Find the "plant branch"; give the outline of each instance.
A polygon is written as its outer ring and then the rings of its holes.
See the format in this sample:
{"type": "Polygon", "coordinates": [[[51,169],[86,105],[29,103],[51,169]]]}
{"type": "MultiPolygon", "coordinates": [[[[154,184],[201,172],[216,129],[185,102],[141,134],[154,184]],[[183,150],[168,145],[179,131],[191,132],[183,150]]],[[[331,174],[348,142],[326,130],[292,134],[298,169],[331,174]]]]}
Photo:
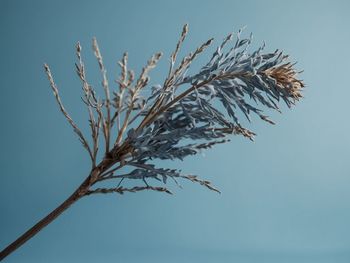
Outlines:
{"type": "Polygon", "coordinates": [[[99,66],[102,76],[102,84],[105,94],[105,98],[106,102],[105,105],[107,113],[106,119],[103,124],[106,127],[104,128],[105,134],[105,152],[108,153],[109,151],[110,143],[111,123],[111,119],[110,98],[110,93],[109,86],[106,73],[106,69],[105,69],[102,57],[96,38],[93,38],[93,49],[96,57],[98,61],[99,66]]]}
{"type": "Polygon", "coordinates": [[[119,186],[121,187],[111,188],[98,188],[94,190],[91,190],[86,193],[86,195],[96,194],[100,194],[115,193],[123,194],[126,192],[131,192],[133,193],[145,190],[151,190],[160,192],[164,192],[170,194],[172,194],[172,192],[165,187],[144,186],[136,186],[131,188],[127,188],[123,187],[119,186]]]}
{"type": "Polygon", "coordinates": [[[94,158],[90,148],[87,141],[78,127],[65,109],[62,103],[61,99],[59,95],[58,89],[53,79],[50,68],[47,64],[44,64],[44,68],[50,83],[53,92],[61,111],[66,118],[67,120],[73,128],[74,131],[78,136],[84,147],[88,152],[92,161],[94,161],[94,158]]]}
{"type": "Polygon", "coordinates": [[[155,112],[145,117],[137,129],[137,131],[142,129],[150,124],[160,115],[167,110],[176,103],[197,89],[204,86],[209,83],[216,78],[218,77],[214,75],[208,79],[198,84],[192,86],[188,89],[182,93],[162,107],[161,107],[155,112]]]}
{"type": "Polygon", "coordinates": [[[94,101],[95,98],[92,95],[94,92],[91,87],[88,83],[86,79],[85,68],[81,55],[81,48],[82,50],[80,43],[78,42],[76,46],[76,53],[78,58],[79,64],[78,66],[76,63],[77,73],[82,82],[83,86],[83,90],[89,115],[89,121],[91,129],[91,134],[93,141],[93,152],[92,154],[93,158],[92,163],[93,169],[96,165],[96,159],[98,151],[98,147],[99,131],[101,123],[101,112],[98,112],[98,118],[97,122],[96,122],[93,111],[93,107],[97,111],[101,110],[98,106],[98,102],[97,101],[91,102],[91,97],[94,101]]]}
{"type": "Polygon", "coordinates": [[[56,218],[74,203],[84,196],[96,194],[135,192],[146,190],[171,193],[166,187],[152,186],[150,177],[166,184],[169,177],[178,185],[177,179],[186,179],[204,186],[213,191],[220,192],[208,182],[193,175],[184,175],[177,169],[156,168],[151,160],[157,159],[166,160],[181,159],[196,154],[215,145],[230,141],[227,137],[231,134],[240,134],[252,140],[256,134],[240,125],[238,111],[249,120],[252,112],[271,124],[275,124],[263,114],[258,105],[280,112],[278,103],[283,100],[289,108],[302,97],[303,82],[297,78],[297,73],[292,62],[284,61],[289,57],[278,50],[272,53],[263,53],[264,45],[251,53],[247,51],[253,37],[241,39],[239,30],[235,44],[227,50],[226,46],[232,39],[232,33],[227,36],[213,54],[210,60],[195,75],[186,75],[194,59],[212,44],[213,39],[208,40],[186,56],[175,66],[178,54],[188,32],[188,26],[185,25],[174,50],[170,57],[170,67],[162,86],[156,85],[147,99],[142,96],[141,91],[149,85],[149,73],[157,64],[162,55],[160,52],[153,55],[142,69],[140,76],[134,81],[134,72],[127,67],[128,55],[124,53],[122,60],[118,62],[121,68],[120,78],[115,81],[119,84],[119,91],[113,91],[113,97],[111,102],[107,73],[97,41],[94,37],[92,45],[99,66],[105,98],[100,101],[86,78],[85,66],[82,60],[80,42],[76,47],[76,54],[78,58],[76,65],[77,73],[82,83],[83,95],[82,100],[87,105],[92,141],[91,149],[81,131],[63,106],[57,86],[54,81],[48,64],[43,65],[53,93],[61,111],[88,152],[92,161],[92,168],[89,175],[70,197],[11,244],[0,253],[0,261],[18,248],[56,218]],[[97,182],[121,178],[116,187],[92,188],[97,182]],[[99,147],[99,132],[103,133],[105,144],[104,154],[100,163],[96,166],[99,147]],[[136,179],[144,182],[145,186],[124,187],[120,185],[124,179],[136,179]],[[133,166],[133,170],[127,174],[114,174],[125,165],[133,166]],[[112,126],[117,121],[116,140],[111,144],[112,126]],[[135,130],[130,124],[140,116],[140,122],[135,130]],[[179,87],[186,84],[186,89],[180,92],[179,87]],[[221,103],[221,107],[217,107],[216,102],[221,103]],[[251,105],[253,100],[258,106],[251,105]]]}

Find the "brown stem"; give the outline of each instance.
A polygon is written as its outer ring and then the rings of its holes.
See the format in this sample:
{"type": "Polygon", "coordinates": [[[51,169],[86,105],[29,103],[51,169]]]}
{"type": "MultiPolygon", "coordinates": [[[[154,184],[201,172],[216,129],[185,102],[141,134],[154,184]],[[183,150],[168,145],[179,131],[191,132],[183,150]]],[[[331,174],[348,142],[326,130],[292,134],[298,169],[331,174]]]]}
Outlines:
{"type": "Polygon", "coordinates": [[[54,220],[74,203],[84,196],[89,190],[90,186],[94,184],[97,180],[99,176],[118,161],[119,156],[117,155],[115,160],[105,158],[97,167],[92,170],[90,174],[83,182],[74,192],[71,196],[70,196],[60,205],[50,213],[22,235],[0,252],[0,262],[6,257],[17,249],[27,241],[35,235],[54,220]]]}
{"type": "Polygon", "coordinates": [[[0,253],[0,261],[2,260],[22,245],[49,224],[74,203],[82,197],[88,189],[90,181],[90,176],[85,179],[85,180],[73,194],[69,197],[60,205],[50,213],[22,235],[9,245],[2,251],[0,253]]]}

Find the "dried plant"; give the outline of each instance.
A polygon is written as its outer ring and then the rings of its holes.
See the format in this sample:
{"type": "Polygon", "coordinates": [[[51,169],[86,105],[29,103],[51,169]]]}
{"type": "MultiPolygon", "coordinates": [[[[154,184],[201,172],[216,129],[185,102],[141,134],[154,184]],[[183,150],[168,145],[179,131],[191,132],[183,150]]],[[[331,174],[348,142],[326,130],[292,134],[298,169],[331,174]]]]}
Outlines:
{"type": "Polygon", "coordinates": [[[242,135],[252,140],[255,134],[241,125],[239,119],[241,112],[249,121],[251,112],[270,124],[274,124],[259,107],[259,105],[279,111],[278,103],[282,99],[289,108],[302,97],[301,92],[304,86],[303,82],[297,78],[297,72],[291,63],[287,61],[288,56],[277,50],[272,53],[263,53],[264,45],[253,52],[248,52],[252,37],[241,39],[241,29],[234,39],[232,34],[228,35],[218,47],[208,62],[195,74],[187,73],[193,61],[212,44],[213,39],[208,40],[177,63],[178,53],[188,33],[188,26],[185,25],[175,49],[170,58],[169,70],[163,84],[149,87],[149,73],[157,64],[163,53],[157,53],[151,57],[136,79],[134,72],[128,68],[128,54],[125,53],[119,63],[122,72],[116,81],[118,87],[111,90],[103,60],[98,44],[94,37],[92,46],[102,75],[103,99],[99,99],[94,89],[88,82],[81,52],[82,48],[79,42],[76,46],[76,71],[81,82],[83,93],[83,101],[87,109],[91,131],[91,139],[86,138],[63,106],[58,89],[48,65],[44,66],[49,82],[61,111],[71,126],[91,158],[92,167],[89,175],[71,196],[58,207],[1,252],[0,259],[4,258],[33,236],[75,202],[85,196],[97,194],[134,192],[146,190],[150,190],[172,194],[166,186],[169,178],[180,186],[178,180],[185,179],[202,185],[214,191],[219,192],[211,183],[190,174],[183,174],[175,169],[157,168],[151,161],[155,159],[183,159],[190,155],[194,155],[217,144],[227,142],[229,134],[242,135]],[[133,187],[122,186],[128,180],[135,180],[141,184],[133,187]],[[100,182],[110,181],[110,188],[101,187],[100,182]],[[98,153],[103,150],[103,160],[98,160],[98,153]],[[125,172],[121,172],[127,167],[132,168],[125,172]],[[103,148],[98,144],[103,141],[103,148]]]}

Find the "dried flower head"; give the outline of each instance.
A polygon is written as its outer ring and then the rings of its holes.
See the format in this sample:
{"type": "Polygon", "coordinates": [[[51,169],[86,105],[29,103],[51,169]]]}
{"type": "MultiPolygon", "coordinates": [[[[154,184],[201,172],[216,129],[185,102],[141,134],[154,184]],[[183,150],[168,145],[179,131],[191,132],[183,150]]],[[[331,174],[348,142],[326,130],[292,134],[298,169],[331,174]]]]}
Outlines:
{"type": "Polygon", "coordinates": [[[296,101],[303,97],[301,92],[304,87],[304,86],[303,82],[297,78],[297,74],[301,72],[295,72],[297,71],[293,68],[296,63],[293,63],[289,62],[279,66],[268,69],[264,72],[267,76],[271,78],[276,80],[278,86],[282,87],[280,88],[286,90],[287,94],[290,94],[296,101]]]}

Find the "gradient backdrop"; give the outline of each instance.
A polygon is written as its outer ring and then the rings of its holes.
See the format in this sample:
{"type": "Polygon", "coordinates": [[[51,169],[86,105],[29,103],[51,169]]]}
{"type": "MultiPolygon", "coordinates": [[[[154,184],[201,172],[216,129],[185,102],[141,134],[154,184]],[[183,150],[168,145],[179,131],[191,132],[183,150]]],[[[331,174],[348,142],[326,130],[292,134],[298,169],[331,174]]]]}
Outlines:
{"type": "MultiPolygon", "coordinates": [[[[173,49],[184,23],[189,22],[190,33],[181,54],[185,54],[210,37],[215,37],[219,41],[228,33],[246,25],[245,34],[254,33],[254,45],[260,45],[265,39],[269,51],[280,47],[298,61],[298,68],[306,70],[301,76],[307,85],[304,100],[291,110],[283,108],[283,114],[269,114],[278,123],[275,127],[257,120],[247,127],[258,133],[255,143],[233,136],[232,142],[185,161],[161,164],[197,174],[211,181],[223,191],[220,195],[194,184],[183,183],[183,190],[172,187],[176,195],[146,192],[136,194],[95,196],[80,201],[8,258],[5,262],[239,262],[245,263],[322,262],[350,262],[350,158],[349,85],[350,1],[71,1],[20,1],[0,0],[0,90],[0,165],[0,248],[2,249],[54,208],[70,194],[87,175],[90,166],[87,155],[69,126],[59,111],[43,71],[42,64],[46,62],[50,64],[65,105],[79,125],[88,132],[86,112],[80,100],[81,88],[74,71],[75,54],[74,46],[80,39],[86,59],[89,80],[99,88],[99,71],[90,48],[93,35],[98,38],[110,78],[115,78],[117,71],[116,63],[124,51],[129,51],[130,65],[138,72],[152,53],[161,50],[166,54],[158,68],[152,72],[152,83],[162,82],[167,70],[167,57],[173,49]]],[[[211,55],[208,51],[198,62],[197,66],[211,55]]]]}

